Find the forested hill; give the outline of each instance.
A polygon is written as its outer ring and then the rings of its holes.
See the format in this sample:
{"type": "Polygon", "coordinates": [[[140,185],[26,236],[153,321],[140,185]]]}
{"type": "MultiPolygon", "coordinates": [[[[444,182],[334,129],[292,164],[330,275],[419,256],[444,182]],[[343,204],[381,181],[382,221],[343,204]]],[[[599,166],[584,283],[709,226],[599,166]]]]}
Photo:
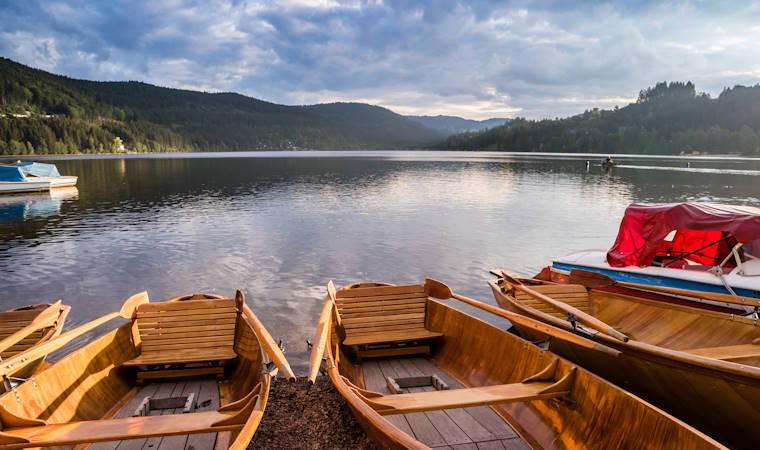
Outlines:
{"type": "Polygon", "coordinates": [[[760,155],[760,84],[752,87],[737,86],[725,90],[715,99],[704,93],[697,94],[693,83],[663,82],[641,92],[636,102],[624,107],[611,110],[594,109],[569,118],[540,120],[517,119],[504,126],[477,133],[466,133],[450,136],[441,147],[448,149],[553,152],[636,153],[651,154],[685,154],[700,153],[760,155]]]}
{"type": "Polygon", "coordinates": [[[446,136],[384,108],[364,104],[342,103],[306,106],[283,106],[232,93],[207,93],[158,87],[140,82],[97,82],[71,79],[28,67],[0,57],[0,155],[28,153],[40,154],[109,151],[119,150],[122,144],[127,151],[228,151],[268,149],[368,149],[428,147],[441,141],[446,136]]]}
{"type": "Polygon", "coordinates": [[[447,135],[470,131],[479,131],[494,127],[504,125],[510,119],[502,118],[494,118],[482,120],[474,120],[453,116],[440,115],[434,116],[417,116],[411,115],[407,117],[428,127],[441,131],[447,135]]]}

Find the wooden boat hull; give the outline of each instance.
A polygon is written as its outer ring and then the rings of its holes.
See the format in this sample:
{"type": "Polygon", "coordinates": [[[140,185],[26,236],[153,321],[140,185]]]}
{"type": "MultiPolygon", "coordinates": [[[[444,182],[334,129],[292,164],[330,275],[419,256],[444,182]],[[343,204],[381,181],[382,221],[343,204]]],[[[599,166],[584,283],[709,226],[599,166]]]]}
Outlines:
{"type": "MultiPolygon", "coordinates": [[[[0,352],[0,356],[4,359],[20,355],[60,335],[67,317],[70,311],[70,306],[66,305],[61,305],[57,318],[52,326],[43,328],[14,346],[5,351],[0,352]]],[[[33,311],[40,313],[52,304],[35,304],[11,309],[3,313],[0,313],[0,325],[5,321],[6,317],[10,322],[13,319],[12,314],[17,313],[25,314],[33,311]]],[[[45,360],[46,356],[42,356],[18,371],[12,373],[13,378],[25,379],[30,377],[38,370],[45,360]]],[[[19,329],[24,326],[18,326],[19,329]]]]}
{"type": "MultiPolygon", "coordinates": [[[[443,333],[444,337],[431,346],[431,362],[451,379],[465,387],[475,387],[519,383],[527,377],[542,371],[556,361],[558,374],[574,371],[575,377],[571,397],[510,403],[500,403],[492,406],[494,411],[513,428],[528,445],[535,448],[714,448],[721,445],[696,430],[619,388],[584,370],[574,370],[571,363],[514,335],[453,308],[441,301],[428,298],[426,305],[426,328],[443,333]]],[[[327,350],[327,371],[335,387],[347,401],[362,427],[379,448],[396,449],[423,449],[429,447],[405,432],[367,403],[359,393],[366,385],[362,363],[352,362],[341,344],[338,330],[330,320],[327,350]]]]}
{"type": "MultiPolygon", "coordinates": [[[[43,436],[48,433],[57,445],[83,443],[76,434],[76,427],[82,425],[96,430],[98,423],[119,417],[129,417],[129,411],[123,416],[125,406],[134,403],[139,388],[136,384],[135,368],[124,363],[141,355],[141,343],[135,322],[129,322],[68,355],[34,376],[34,382],[25,382],[15,389],[0,396],[0,415],[4,416],[0,436],[0,449],[24,448],[25,444],[15,444],[9,440],[20,433],[30,436],[43,436]],[[10,414],[22,417],[26,421],[38,419],[46,422],[33,434],[8,423],[5,418],[10,414]],[[55,431],[47,432],[46,427],[52,428],[59,427],[55,431]]],[[[243,312],[237,316],[234,335],[235,360],[225,367],[224,381],[218,382],[219,413],[212,411],[179,416],[188,418],[182,433],[175,431],[164,434],[161,427],[150,427],[150,417],[145,417],[146,421],[129,432],[129,439],[154,437],[158,439],[177,434],[204,436],[193,430],[194,418],[201,414],[215,414],[230,418],[232,414],[245,419],[230,425],[220,425],[205,434],[217,433],[209,448],[245,449],[257,428],[267,403],[271,379],[274,373],[267,365],[271,360],[262,342],[258,320],[243,303],[243,312]],[[220,413],[226,408],[236,411],[241,401],[247,406],[236,413],[220,413]]],[[[89,443],[120,440],[94,437],[89,443]]],[[[186,300],[187,296],[170,300],[175,302],[186,300]]]]}
{"type": "MultiPolygon", "coordinates": [[[[760,369],[756,367],[701,357],[633,340],[626,342],[598,333],[593,336],[593,340],[621,352],[621,356],[615,359],[608,354],[558,339],[549,339],[549,350],[587,369],[672,414],[723,443],[736,448],[755,448],[760,436],[760,369]]],[[[488,281],[498,305],[506,310],[539,320],[554,327],[570,331],[573,327],[568,323],[521,304],[505,293],[495,281],[488,281]]],[[[548,336],[536,330],[513,324],[523,338],[533,341],[547,341],[548,336]]],[[[656,300],[638,299],[650,307],[669,308],[673,311],[694,309],[674,304],[661,304],[656,300]]],[[[702,314],[720,314],[705,310],[702,314]]],[[[630,317],[637,317],[633,311],[630,317]]]]}

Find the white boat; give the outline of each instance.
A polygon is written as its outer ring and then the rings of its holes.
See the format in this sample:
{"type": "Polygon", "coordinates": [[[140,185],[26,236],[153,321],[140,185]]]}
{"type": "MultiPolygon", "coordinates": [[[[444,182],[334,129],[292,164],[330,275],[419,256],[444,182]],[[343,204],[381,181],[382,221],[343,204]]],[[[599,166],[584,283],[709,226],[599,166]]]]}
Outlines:
{"type": "Polygon", "coordinates": [[[25,180],[20,182],[6,181],[0,181],[0,194],[9,193],[38,192],[51,190],[51,182],[48,180],[25,180]]]}
{"type": "Polygon", "coordinates": [[[552,262],[551,271],[566,275],[574,268],[602,273],[616,280],[656,286],[721,293],[756,298],[760,297],[760,209],[747,207],[701,203],[680,203],[676,204],[634,204],[627,207],[616,241],[610,250],[586,250],[556,259],[552,262]]]}
{"type": "Polygon", "coordinates": [[[74,176],[61,176],[55,165],[32,162],[23,162],[19,161],[13,164],[0,165],[0,194],[7,193],[12,193],[46,191],[57,188],[72,187],[76,185],[78,177],[74,176]]]}

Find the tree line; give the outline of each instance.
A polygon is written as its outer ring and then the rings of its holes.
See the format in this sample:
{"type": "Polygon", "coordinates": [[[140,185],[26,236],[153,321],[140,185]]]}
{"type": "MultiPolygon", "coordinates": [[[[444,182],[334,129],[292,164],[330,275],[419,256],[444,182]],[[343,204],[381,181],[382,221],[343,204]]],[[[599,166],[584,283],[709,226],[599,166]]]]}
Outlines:
{"type": "Polygon", "coordinates": [[[760,84],[751,87],[739,86],[725,89],[716,99],[705,93],[697,93],[692,82],[661,82],[640,92],[636,102],[621,108],[609,110],[592,109],[578,115],[566,118],[535,120],[519,118],[503,126],[476,133],[464,133],[451,136],[438,148],[448,149],[547,152],[570,152],[664,154],[685,154],[702,153],[756,155],[760,154],[760,84]]]}
{"type": "Polygon", "coordinates": [[[28,67],[0,57],[0,155],[27,153],[44,154],[106,152],[118,150],[122,143],[129,151],[212,151],[371,148],[406,148],[430,146],[443,139],[444,135],[386,109],[368,105],[344,103],[306,106],[288,106],[271,103],[233,93],[208,93],[159,87],[140,82],[98,82],[72,79],[28,67]]]}

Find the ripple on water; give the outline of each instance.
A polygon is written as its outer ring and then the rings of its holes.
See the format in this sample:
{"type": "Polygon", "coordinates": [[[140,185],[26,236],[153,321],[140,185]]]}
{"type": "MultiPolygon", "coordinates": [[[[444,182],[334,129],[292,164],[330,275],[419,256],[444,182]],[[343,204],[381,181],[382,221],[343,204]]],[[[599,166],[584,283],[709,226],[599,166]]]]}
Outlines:
{"type": "MultiPolygon", "coordinates": [[[[758,201],[754,178],[734,171],[758,171],[760,162],[748,160],[729,163],[698,159],[691,163],[710,170],[674,171],[622,168],[611,173],[585,170],[584,156],[554,159],[511,157],[496,154],[466,155],[442,154],[372,153],[363,157],[343,156],[159,159],[95,159],[58,161],[61,172],[80,176],[78,195],[51,208],[20,208],[27,213],[0,219],[0,308],[60,298],[74,306],[67,328],[116,309],[127,296],[146,289],[154,300],[188,292],[203,291],[232,295],[238,287],[245,292],[249,303],[277,338],[282,338],[295,367],[304,368],[307,360],[304,339],[311,339],[329,279],[340,285],[355,281],[421,282],[427,275],[442,280],[460,292],[493,303],[486,281],[492,267],[503,267],[531,276],[556,257],[582,248],[608,248],[614,238],[624,207],[632,201],[706,200],[756,205],[758,201]]],[[[638,160],[630,165],[659,166],[660,160],[638,160]]]]}

